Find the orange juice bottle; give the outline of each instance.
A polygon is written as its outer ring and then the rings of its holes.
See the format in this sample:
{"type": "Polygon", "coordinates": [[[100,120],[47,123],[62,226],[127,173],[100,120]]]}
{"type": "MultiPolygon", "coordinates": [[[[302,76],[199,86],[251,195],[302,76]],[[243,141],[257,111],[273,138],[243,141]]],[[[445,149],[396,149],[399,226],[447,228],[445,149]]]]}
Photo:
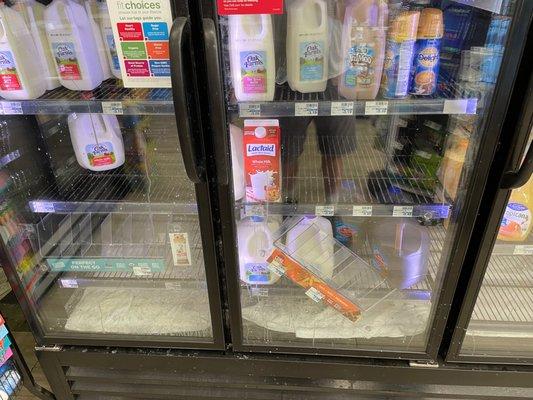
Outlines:
{"type": "Polygon", "coordinates": [[[528,237],[533,227],[532,215],[533,209],[533,176],[525,185],[517,189],[513,190],[499,229],[498,239],[504,241],[525,241],[528,237]]]}

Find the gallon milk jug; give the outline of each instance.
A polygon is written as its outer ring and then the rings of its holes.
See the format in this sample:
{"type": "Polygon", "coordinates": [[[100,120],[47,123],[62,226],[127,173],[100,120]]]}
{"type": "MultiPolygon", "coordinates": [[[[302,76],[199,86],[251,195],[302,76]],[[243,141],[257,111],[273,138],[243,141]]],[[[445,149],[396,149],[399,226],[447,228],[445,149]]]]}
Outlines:
{"type": "Polygon", "coordinates": [[[286,244],[289,254],[298,261],[305,263],[305,265],[314,267],[321,278],[329,279],[332,278],[335,265],[334,258],[334,244],[333,229],[330,221],[323,217],[315,217],[307,216],[302,219],[292,228],[288,232],[286,238],[286,244]]]}
{"type": "Polygon", "coordinates": [[[68,126],[72,143],[78,163],[84,168],[94,171],[107,171],[121,166],[125,160],[125,156],[124,145],[120,127],[116,116],[112,115],[98,114],[80,114],[74,113],[69,115],[68,120],[68,126]]]}
{"type": "Polygon", "coordinates": [[[232,166],[233,178],[234,194],[235,200],[240,200],[245,196],[246,186],[244,167],[243,140],[243,133],[240,128],[230,123],[230,139],[232,158],[232,166]]]}
{"type": "Polygon", "coordinates": [[[111,78],[111,71],[108,60],[106,46],[105,46],[100,27],[102,18],[101,9],[97,1],[95,0],[85,0],[85,6],[89,19],[95,42],[97,46],[100,62],[104,76],[104,80],[111,78]]]}
{"type": "Polygon", "coordinates": [[[100,28],[102,35],[110,68],[113,75],[118,79],[122,79],[119,59],[115,41],[114,39],[112,26],[106,2],[98,2],[99,9],[100,15],[100,28]]]}
{"type": "Polygon", "coordinates": [[[240,220],[237,225],[240,272],[240,279],[248,284],[261,285],[273,284],[279,279],[279,275],[272,273],[268,267],[267,259],[273,251],[273,234],[279,227],[276,221],[266,222],[265,218],[255,217],[240,220]]]}
{"type": "Polygon", "coordinates": [[[287,5],[287,76],[289,84],[292,90],[304,93],[325,91],[327,85],[329,57],[328,44],[328,20],[327,5],[324,0],[295,0],[287,5]]]}
{"type": "Polygon", "coordinates": [[[229,15],[230,55],[231,74],[236,97],[238,101],[272,101],[274,97],[275,81],[275,58],[272,20],[270,15],[262,14],[258,15],[229,15]]]}
{"type": "Polygon", "coordinates": [[[43,95],[46,90],[46,86],[44,73],[40,63],[36,58],[37,50],[30,32],[26,24],[22,15],[18,12],[8,7],[2,2],[0,5],[0,96],[9,100],[17,100],[34,99],[43,95]]]}
{"type": "Polygon", "coordinates": [[[46,31],[61,84],[65,87],[72,90],[93,90],[101,84],[104,77],[97,46],[89,18],[84,7],[73,0],[55,0],[46,7],[44,15],[46,31]]]}
{"type": "Polygon", "coordinates": [[[525,185],[512,191],[512,193],[504,214],[499,231],[498,239],[505,241],[513,241],[518,242],[527,240],[533,228],[533,176],[525,185]]]}
{"type": "Polygon", "coordinates": [[[46,80],[46,89],[51,90],[61,86],[59,80],[50,48],[47,37],[44,22],[44,14],[45,6],[35,0],[23,0],[14,6],[24,17],[27,25],[34,40],[37,52],[37,56],[39,60],[42,60],[41,67],[46,80]]]}
{"type": "Polygon", "coordinates": [[[383,68],[385,48],[386,29],[388,18],[388,10],[387,3],[383,0],[351,0],[346,7],[342,38],[342,52],[344,60],[343,71],[339,84],[339,94],[348,99],[354,99],[370,100],[375,98],[379,90],[383,68]]]}

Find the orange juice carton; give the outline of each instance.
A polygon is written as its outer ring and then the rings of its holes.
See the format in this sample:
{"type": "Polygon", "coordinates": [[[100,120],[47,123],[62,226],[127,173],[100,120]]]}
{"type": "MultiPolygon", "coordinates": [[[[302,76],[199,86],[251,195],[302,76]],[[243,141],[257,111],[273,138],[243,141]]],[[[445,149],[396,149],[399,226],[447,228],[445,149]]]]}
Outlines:
{"type": "Polygon", "coordinates": [[[276,202],[281,201],[281,192],[280,129],[278,120],[245,120],[243,141],[244,149],[244,163],[246,183],[246,201],[263,202],[261,201],[276,202]]]}

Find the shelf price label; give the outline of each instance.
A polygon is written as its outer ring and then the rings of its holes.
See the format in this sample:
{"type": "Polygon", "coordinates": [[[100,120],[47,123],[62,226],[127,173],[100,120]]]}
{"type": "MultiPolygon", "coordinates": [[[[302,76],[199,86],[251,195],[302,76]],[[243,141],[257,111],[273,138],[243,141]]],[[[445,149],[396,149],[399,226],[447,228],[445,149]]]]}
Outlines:
{"type": "Polygon", "coordinates": [[[55,212],[55,208],[53,203],[52,202],[42,201],[33,201],[31,202],[30,203],[30,208],[33,212],[38,213],[53,213],[55,212]]]}
{"type": "Polygon", "coordinates": [[[19,115],[23,114],[22,104],[19,102],[1,102],[0,105],[0,114],[5,115],[19,115]]]}
{"type": "Polygon", "coordinates": [[[251,205],[245,205],[244,208],[244,217],[267,217],[267,209],[265,205],[261,204],[255,204],[251,205]]]}
{"type": "Polygon", "coordinates": [[[318,106],[319,108],[318,102],[297,102],[299,103],[295,103],[295,116],[318,116],[318,106]]]}
{"type": "Polygon", "coordinates": [[[62,279],[60,280],[61,284],[61,287],[66,288],[79,288],[78,283],[76,279],[62,279]]]}
{"type": "Polygon", "coordinates": [[[332,102],[331,105],[331,115],[334,116],[350,116],[354,114],[354,102],[332,102]]]}
{"type": "Polygon", "coordinates": [[[239,104],[239,114],[241,118],[258,117],[262,116],[261,115],[261,104],[247,103],[241,103],[243,104],[239,104]]]}
{"type": "Polygon", "coordinates": [[[468,100],[466,99],[461,99],[457,100],[444,100],[443,114],[466,114],[467,112],[468,104],[468,100]]]}
{"type": "Polygon", "coordinates": [[[324,299],[324,295],[314,287],[311,287],[304,293],[314,301],[317,302],[317,303],[322,301],[324,299]]]}
{"type": "Polygon", "coordinates": [[[271,263],[268,264],[268,268],[271,272],[280,277],[284,275],[285,273],[285,269],[278,261],[274,259],[271,263]]]}
{"type": "Polygon", "coordinates": [[[373,207],[368,205],[366,206],[353,206],[353,211],[352,215],[356,217],[368,217],[372,216],[373,211],[373,207]]]}
{"type": "Polygon", "coordinates": [[[533,255],[533,245],[516,245],[514,248],[513,255],[533,255]]]}
{"type": "Polygon", "coordinates": [[[413,206],[394,206],[393,211],[393,217],[412,217],[413,215],[413,206]]]}
{"type": "Polygon", "coordinates": [[[331,205],[326,205],[324,206],[316,206],[315,209],[315,215],[318,216],[334,216],[335,212],[335,206],[331,205]]]}
{"type": "Polygon", "coordinates": [[[124,113],[123,106],[122,102],[102,102],[102,111],[104,114],[119,115],[123,115],[124,113]]]}
{"type": "Polygon", "coordinates": [[[133,274],[136,276],[150,276],[152,275],[152,271],[150,267],[148,266],[135,266],[133,267],[132,268],[133,274]]]}
{"type": "Polygon", "coordinates": [[[389,102],[387,101],[367,101],[365,104],[365,115],[386,115],[388,112],[388,106],[389,102]]]}

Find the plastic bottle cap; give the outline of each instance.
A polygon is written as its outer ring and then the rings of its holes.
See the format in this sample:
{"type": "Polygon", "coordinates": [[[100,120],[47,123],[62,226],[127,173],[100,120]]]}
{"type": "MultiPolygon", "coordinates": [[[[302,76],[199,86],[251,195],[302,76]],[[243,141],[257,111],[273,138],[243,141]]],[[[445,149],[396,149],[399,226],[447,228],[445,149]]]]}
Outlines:
{"type": "Polygon", "coordinates": [[[391,25],[391,31],[390,35],[394,41],[398,42],[402,42],[410,40],[416,40],[418,28],[420,13],[419,11],[406,11],[400,13],[393,21],[391,25]]]}
{"type": "Polygon", "coordinates": [[[432,8],[424,8],[421,12],[418,29],[418,33],[417,35],[419,39],[423,39],[442,38],[444,29],[443,25],[443,14],[440,9],[432,8]]]}
{"type": "Polygon", "coordinates": [[[266,137],[267,133],[265,127],[257,127],[254,132],[255,136],[258,138],[262,138],[266,137]]]}

